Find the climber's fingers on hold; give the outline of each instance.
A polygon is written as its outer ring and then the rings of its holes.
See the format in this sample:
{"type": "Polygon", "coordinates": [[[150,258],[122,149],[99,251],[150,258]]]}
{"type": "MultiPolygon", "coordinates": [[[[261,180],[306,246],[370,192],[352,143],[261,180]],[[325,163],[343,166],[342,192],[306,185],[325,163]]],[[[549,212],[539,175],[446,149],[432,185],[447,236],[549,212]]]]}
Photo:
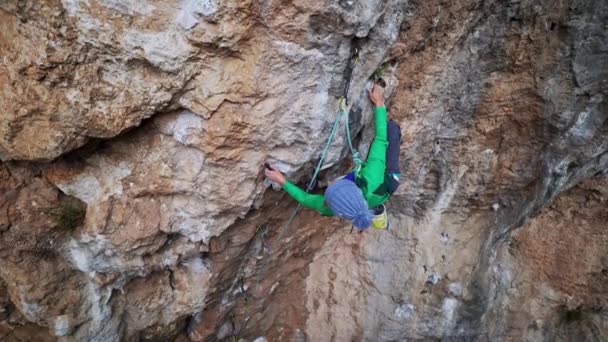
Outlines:
{"type": "Polygon", "coordinates": [[[279,175],[282,174],[274,166],[269,164],[270,163],[266,163],[265,166],[264,172],[266,176],[270,178],[274,178],[279,175]]]}
{"type": "Polygon", "coordinates": [[[375,83],[374,84],[372,90],[373,93],[377,96],[382,96],[383,90],[383,89],[379,84],[375,83]]]}
{"type": "Polygon", "coordinates": [[[277,171],[277,169],[272,165],[270,163],[266,162],[265,164],[264,162],[264,169],[266,170],[270,170],[277,171]]]}
{"type": "Polygon", "coordinates": [[[279,171],[266,168],[264,172],[267,178],[274,182],[278,182],[281,186],[285,184],[286,180],[283,174],[279,171]]]}

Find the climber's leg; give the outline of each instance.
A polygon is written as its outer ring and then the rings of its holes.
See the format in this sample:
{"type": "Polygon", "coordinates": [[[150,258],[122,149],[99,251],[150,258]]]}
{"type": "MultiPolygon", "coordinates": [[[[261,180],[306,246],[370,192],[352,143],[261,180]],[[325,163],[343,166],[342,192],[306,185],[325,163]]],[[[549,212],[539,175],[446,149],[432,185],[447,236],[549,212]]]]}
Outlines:
{"type": "Polygon", "coordinates": [[[394,121],[390,120],[388,123],[387,131],[388,141],[388,146],[386,154],[386,173],[389,179],[387,185],[388,189],[391,194],[398,188],[400,176],[399,161],[401,134],[400,126],[394,121]]]}

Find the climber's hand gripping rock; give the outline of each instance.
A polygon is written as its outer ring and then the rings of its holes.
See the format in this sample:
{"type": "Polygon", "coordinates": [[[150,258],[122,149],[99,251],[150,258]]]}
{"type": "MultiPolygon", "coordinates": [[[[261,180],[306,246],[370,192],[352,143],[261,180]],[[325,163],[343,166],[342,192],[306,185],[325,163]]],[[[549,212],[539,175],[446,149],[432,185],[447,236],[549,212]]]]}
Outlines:
{"type": "Polygon", "coordinates": [[[281,186],[285,185],[286,180],[285,176],[273,166],[267,163],[265,165],[265,175],[272,181],[277,183],[281,186]]]}
{"type": "Polygon", "coordinates": [[[384,107],[384,90],[380,85],[376,84],[373,85],[373,86],[368,92],[370,99],[370,100],[374,105],[376,107],[384,107]]]}

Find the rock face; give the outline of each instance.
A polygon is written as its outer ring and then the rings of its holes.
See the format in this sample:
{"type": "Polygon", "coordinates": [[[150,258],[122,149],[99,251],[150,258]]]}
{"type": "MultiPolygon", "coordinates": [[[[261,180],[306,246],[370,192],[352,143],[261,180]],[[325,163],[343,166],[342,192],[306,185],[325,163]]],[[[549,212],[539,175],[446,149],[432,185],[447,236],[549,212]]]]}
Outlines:
{"type": "MultiPolygon", "coordinates": [[[[608,3],[604,1],[390,1],[151,1],[8,1],[0,2],[0,81],[6,86],[0,97],[0,339],[16,341],[222,340],[229,338],[306,341],[383,341],[419,339],[494,340],[603,340],[608,338],[608,94],[608,3]],[[283,227],[295,205],[284,193],[271,191],[260,166],[269,159],[296,181],[305,181],[319,157],[347,84],[352,135],[364,155],[373,135],[372,111],[364,93],[371,77],[386,79],[389,114],[402,128],[402,184],[389,203],[391,230],[351,233],[347,223],[303,210],[289,227],[283,227]]],[[[326,159],[321,185],[350,167],[342,125],[326,159]]]]}

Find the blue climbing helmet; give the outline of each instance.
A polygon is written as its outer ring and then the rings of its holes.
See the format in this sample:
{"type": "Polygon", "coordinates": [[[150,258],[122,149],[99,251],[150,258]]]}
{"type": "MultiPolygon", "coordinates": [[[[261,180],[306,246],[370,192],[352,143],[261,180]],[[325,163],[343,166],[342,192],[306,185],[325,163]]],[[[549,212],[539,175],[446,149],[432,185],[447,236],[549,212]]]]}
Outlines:
{"type": "Polygon", "coordinates": [[[354,226],[361,230],[367,229],[371,224],[373,216],[369,209],[362,192],[352,180],[340,179],[330,184],[325,193],[325,199],[327,206],[331,209],[333,213],[342,218],[348,219],[353,222],[354,226]]]}

